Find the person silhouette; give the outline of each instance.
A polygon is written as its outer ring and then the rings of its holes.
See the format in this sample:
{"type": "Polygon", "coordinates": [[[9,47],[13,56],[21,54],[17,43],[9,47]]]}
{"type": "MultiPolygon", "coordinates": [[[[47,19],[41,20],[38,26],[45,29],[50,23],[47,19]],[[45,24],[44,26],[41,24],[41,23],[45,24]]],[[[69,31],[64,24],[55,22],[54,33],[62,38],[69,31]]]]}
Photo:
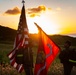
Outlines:
{"type": "Polygon", "coordinates": [[[61,51],[59,55],[60,62],[63,64],[64,71],[64,75],[71,75],[71,71],[73,67],[73,64],[69,61],[70,55],[70,54],[72,51],[71,47],[70,49],[71,43],[70,41],[66,41],[64,45],[64,50],[61,51]]]}

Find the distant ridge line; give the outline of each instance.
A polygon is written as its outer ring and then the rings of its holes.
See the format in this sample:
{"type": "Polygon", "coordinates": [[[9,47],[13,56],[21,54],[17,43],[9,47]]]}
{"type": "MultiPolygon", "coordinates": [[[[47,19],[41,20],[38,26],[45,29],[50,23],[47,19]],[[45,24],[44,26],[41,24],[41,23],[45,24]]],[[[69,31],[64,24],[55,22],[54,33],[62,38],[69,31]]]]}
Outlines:
{"type": "MultiPolygon", "coordinates": [[[[2,41],[6,42],[4,41],[10,41],[14,42],[17,30],[7,27],[1,26],[0,24],[0,43],[2,41]]],[[[74,37],[69,36],[65,35],[61,35],[57,34],[58,35],[49,35],[49,36],[53,41],[59,45],[63,45],[66,40],[68,40],[72,42],[72,45],[76,46],[76,38],[74,37]],[[61,40],[61,41],[60,42],[60,40],[61,40]]],[[[30,32],[30,39],[36,43],[38,42],[38,39],[37,34],[31,34],[30,32]]]]}

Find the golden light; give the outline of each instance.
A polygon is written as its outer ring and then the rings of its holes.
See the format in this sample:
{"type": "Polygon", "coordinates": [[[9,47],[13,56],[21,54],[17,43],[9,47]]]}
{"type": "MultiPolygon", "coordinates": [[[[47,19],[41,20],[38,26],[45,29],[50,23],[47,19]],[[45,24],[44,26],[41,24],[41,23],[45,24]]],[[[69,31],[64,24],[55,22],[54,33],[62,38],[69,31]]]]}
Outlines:
{"type": "Polygon", "coordinates": [[[28,17],[27,19],[27,23],[29,31],[29,33],[38,33],[37,27],[34,25],[34,19],[28,17]]]}
{"type": "Polygon", "coordinates": [[[41,16],[37,16],[33,18],[30,18],[30,16],[27,20],[29,31],[31,33],[38,33],[38,29],[37,28],[34,24],[35,21],[42,29],[45,33],[53,35],[51,34],[59,34],[60,33],[58,25],[56,24],[52,21],[50,20],[52,19],[47,18],[43,13],[41,16]]]}
{"type": "MultiPolygon", "coordinates": [[[[34,23],[35,22],[39,25],[46,34],[51,34],[49,35],[58,34],[60,33],[59,29],[59,25],[55,22],[57,21],[53,21],[54,19],[51,15],[51,17],[46,15],[46,13],[40,13],[40,16],[31,17],[29,16],[26,17],[27,21],[28,29],[29,29],[29,33],[38,33],[38,30],[34,23]]],[[[18,27],[19,18],[18,20],[19,16],[20,15],[16,16],[14,21],[17,21],[16,24],[12,25],[16,28],[15,29],[19,28],[18,27]],[[17,26],[15,26],[15,25],[16,25],[17,26]]],[[[48,15],[48,12],[47,13],[48,15]]],[[[13,21],[13,23],[14,23],[14,22],[13,21]]]]}

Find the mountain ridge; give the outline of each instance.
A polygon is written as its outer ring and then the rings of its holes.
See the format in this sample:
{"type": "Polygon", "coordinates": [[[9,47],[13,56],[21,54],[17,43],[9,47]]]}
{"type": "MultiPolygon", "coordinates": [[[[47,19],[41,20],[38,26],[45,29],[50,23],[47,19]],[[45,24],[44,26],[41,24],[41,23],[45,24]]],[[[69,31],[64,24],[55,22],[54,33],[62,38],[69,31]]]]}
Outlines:
{"type": "MultiPolygon", "coordinates": [[[[7,27],[1,26],[0,24],[0,41],[5,41],[3,42],[8,41],[12,41],[13,42],[16,36],[16,34],[17,30],[7,27]]],[[[72,45],[76,45],[76,38],[64,35],[48,35],[56,44],[60,45],[64,44],[65,41],[68,40],[72,42],[72,45]]],[[[37,34],[31,34],[29,35],[31,40],[37,43],[38,43],[38,39],[37,34]]]]}

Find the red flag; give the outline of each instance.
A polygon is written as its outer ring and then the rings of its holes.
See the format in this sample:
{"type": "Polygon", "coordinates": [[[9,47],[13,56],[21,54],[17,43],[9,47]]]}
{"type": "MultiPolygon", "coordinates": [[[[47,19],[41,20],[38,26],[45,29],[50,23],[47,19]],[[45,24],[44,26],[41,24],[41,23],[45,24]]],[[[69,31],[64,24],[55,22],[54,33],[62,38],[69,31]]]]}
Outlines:
{"type": "Polygon", "coordinates": [[[11,65],[19,71],[17,72],[22,72],[23,68],[23,65],[21,64],[17,64],[15,60],[16,50],[22,47],[26,47],[24,48],[28,47],[28,37],[29,39],[28,33],[28,29],[26,21],[25,8],[23,3],[23,5],[21,13],[20,20],[18,28],[17,33],[14,44],[14,48],[13,49],[8,55],[8,56],[10,60],[11,65]]]}
{"type": "Polygon", "coordinates": [[[47,73],[48,69],[54,60],[57,55],[59,51],[59,47],[53,42],[41,28],[35,23],[36,27],[37,26],[39,30],[39,43],[37,55],[35,67],[34,71],[34,75],[47,75],[47,73]]]}

